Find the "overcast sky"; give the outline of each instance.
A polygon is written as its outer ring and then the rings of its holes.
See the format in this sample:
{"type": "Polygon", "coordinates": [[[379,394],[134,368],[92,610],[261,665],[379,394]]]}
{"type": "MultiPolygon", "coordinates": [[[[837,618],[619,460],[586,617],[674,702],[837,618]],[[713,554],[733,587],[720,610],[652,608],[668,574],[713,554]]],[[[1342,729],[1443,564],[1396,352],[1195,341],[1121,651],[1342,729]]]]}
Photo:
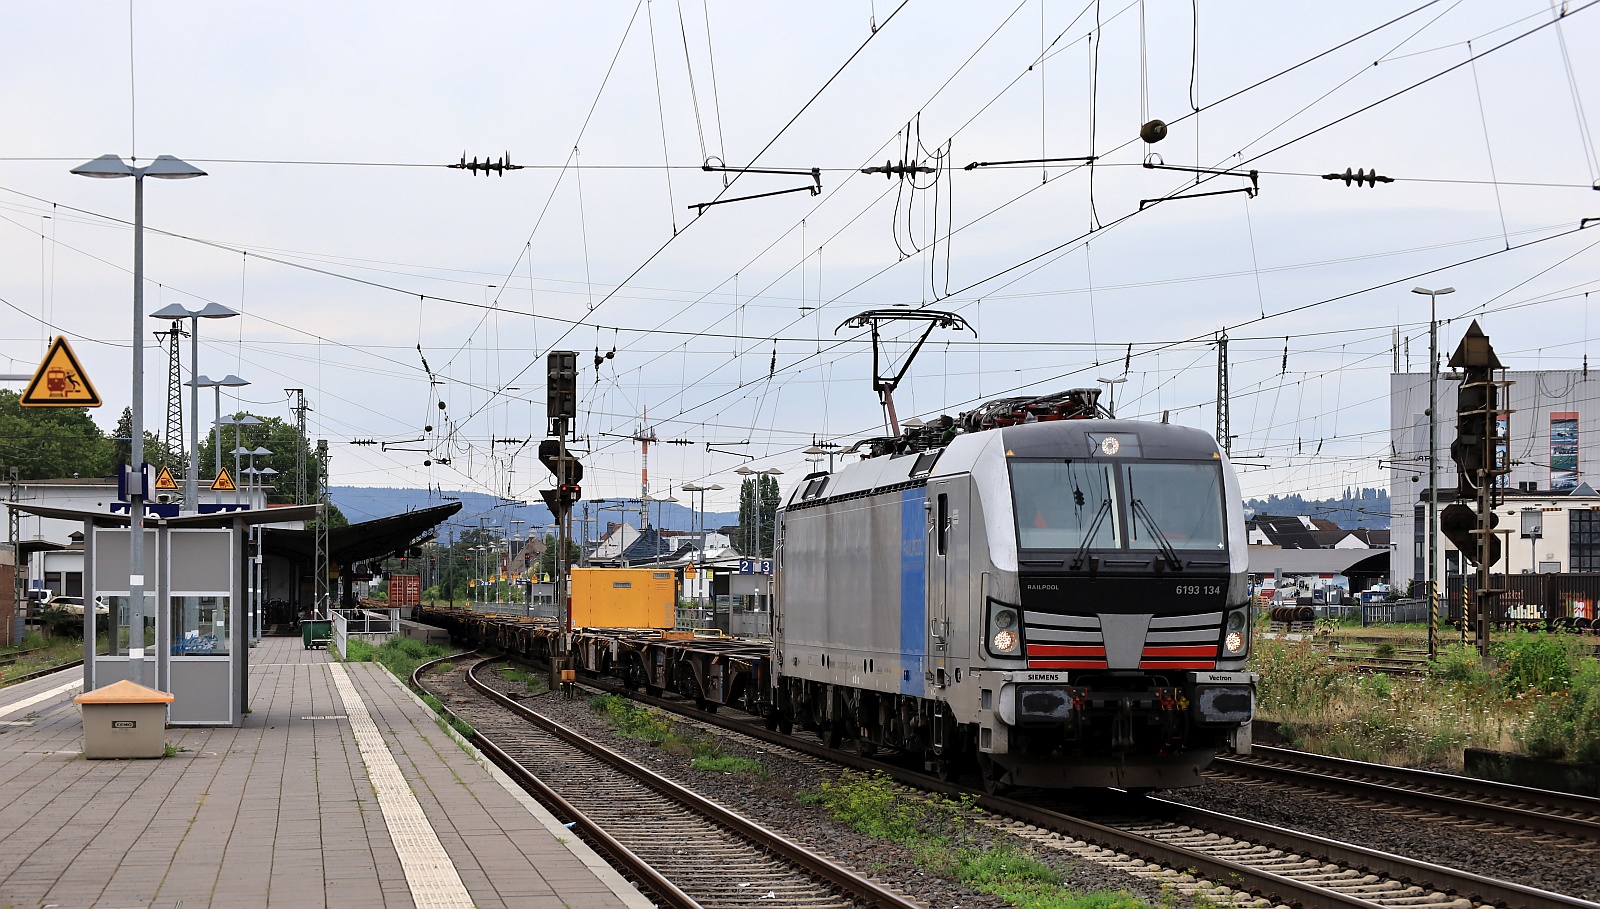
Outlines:
{"type": "MultiPolygon", "coordinates": [[[[812,437],[847,442],[883,430],[865,338],[838,325],[861,309],[905,304],[959,312],[978,333],[935,331],[896,397],[901,418],[956,413],[987,397],[1053,391],[1119,377],[1118,414],[1215,429],[1216,333],[1232,338],[1233,430],[1246,493],[1336,494],[1346,486],[1386,484],[1387,392],[1395,329],[1409,340],[1412,369],[1426,369],[1427,302],[1411,286],[1457,287],[1439,302],[1447,351],[1475,314],[1512,368],[1578,367],[1587,353],[1600,233],[1575,229],[1600,209],[1591,117],[1600,118],[1600,11],[1575,2],[1557,26],[1551,3],[1467,0],[1414,4],[1199,3],[1198,20],[1184,1],[738,3],[182,4],[138,3],[0,4],[0,350],[7,372],[31,372],[53,333],[67,334],[107,404],[95,417],[109,427],[129,400],[132,183],[72,177],[68,168],[101,154],[178,156],[208,170],[208,178],[147,185],[146,304],[220,302],[244,317],[201,325],[200,373],[246,377],[238,408],[287,418],[286,387],[306,389],[312,436],[331,440],[334,483],[471,489],[528,498],[549,479],[520,440],[542,437],[544,354],[555,345],[579,350],[589,497],[638,494],[638,426],[689,444],[652,446],[651,487],[721,480],[728,506],[740,463],[803,475],[812,437]],[[820,172],[821,189],[690,210],[691,204],[811,185],[810,175],[703,173],[705,162],[820,172]],[[1252,186],[1249,177],[1140,168],[1146,160],[1182,167],[1258,169],[1259,192],[1140,202],[1252,186]],[[855,171],[908,155],[937,171],[910,182],[855,171]],[[498,177],[444,168],[464,154],[527,166],[498,177]],[[1368,168],[1397,181],[1358,189],[1319,176],[1368,168]],[[969,162],[1094,156],[1095,167],[1069,162],[965,170],[969,162]],[[1173,124],[1164,142],[1141,144],[1139,124],[1154,117],[1173,124]]],[[[162,432],[167,361],[145,324],[148,425],[162,432]]]]}

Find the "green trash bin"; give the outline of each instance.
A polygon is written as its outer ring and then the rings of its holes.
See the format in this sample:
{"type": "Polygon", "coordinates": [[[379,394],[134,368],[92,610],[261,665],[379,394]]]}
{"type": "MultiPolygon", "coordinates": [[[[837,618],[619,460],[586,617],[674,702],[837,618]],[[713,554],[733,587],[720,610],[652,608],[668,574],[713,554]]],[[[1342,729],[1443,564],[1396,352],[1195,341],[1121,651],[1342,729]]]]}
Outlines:
{"type": "Polygon", "coordinates": [[[326,650],[332,635],[332,620],[303,620],[301,623],[302,637],[304,649],[322,648],[326,650]]]}

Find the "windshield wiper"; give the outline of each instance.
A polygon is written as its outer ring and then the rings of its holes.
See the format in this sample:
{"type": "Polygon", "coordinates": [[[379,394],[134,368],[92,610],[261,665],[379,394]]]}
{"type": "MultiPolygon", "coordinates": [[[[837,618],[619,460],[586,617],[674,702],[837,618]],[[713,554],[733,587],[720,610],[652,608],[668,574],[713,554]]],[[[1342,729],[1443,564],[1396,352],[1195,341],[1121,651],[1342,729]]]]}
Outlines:
{"type": "Polygon", "coordinates": [[[1142,517],[1147,527],[1155,536],[1162,556],[1167,562],[1170,568],[1175,571],[1183,571],[1183,565],[1174,548],[1170,543],[1141,499],[1133,499],[1131,505],[1133,516],[1136,522],[1142,517]]]}
{"type": "MultiPolygon", "coordinates": [[[[1101,523],[1110,512],[1111,498],[1107,497],[1102,502],[1094,516],[1087,532],[1070,565],[1070,570],[1077,571],[1081,570],[1091,544],[1101,523]]],[[[1091,560],[1091,571],[1095,565],[1091,560]]]]}

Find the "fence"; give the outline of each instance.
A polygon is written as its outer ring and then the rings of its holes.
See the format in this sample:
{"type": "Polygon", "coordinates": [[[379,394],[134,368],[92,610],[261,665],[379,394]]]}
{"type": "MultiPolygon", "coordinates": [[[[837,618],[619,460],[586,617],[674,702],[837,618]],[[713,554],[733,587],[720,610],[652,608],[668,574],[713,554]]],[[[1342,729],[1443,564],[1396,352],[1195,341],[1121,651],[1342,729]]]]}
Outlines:
{"type": "Polygon", "coordinates": [[[354,609],[339,609],[334,611],[333,622],[334,645],[341,657],[345,656],[347,643],[351,636],[368,643],[379,644],[401,631],[401,607],[391,607],[384,609],[358,608],[354,609]]]}
{"type": "Polygon", "coordinates": [[[704,628],[715,628],[733,636],[752,639],[770,639],[772,635],[772,615],[770,611],[751,611],[736,603],[730,605],[730,599],[737,600],[753,598],[718,596],[714,605],[708,601],[691,607],[680,605],[676,613],[676,629],[682,631],[704,628]]]}
{"type": "Polygon", "coordinates": [[[1429,621],[1429,605],[1425,599],[1413,598],[1384,602],[1361,603],[1361,623],[1363,627],[1380,624],[1425,623],[1429,621]]]}
{"type": "MultiPolygon", "coordinates": [[[[1600,573],[1552,573],[1538,574],[1492,575],[1490,584],[1505,591],[1500,597],[1492,620],[1494,624],[1547,625],[1563,620],[1596,618],[1596,602],[1600,597],[1600,573]]],[[[1477,584],[1476,575],[1447,577],[1444,607],[1451,623],[1459,623],[1465,604],[1473,602],[1477,584]]]]}

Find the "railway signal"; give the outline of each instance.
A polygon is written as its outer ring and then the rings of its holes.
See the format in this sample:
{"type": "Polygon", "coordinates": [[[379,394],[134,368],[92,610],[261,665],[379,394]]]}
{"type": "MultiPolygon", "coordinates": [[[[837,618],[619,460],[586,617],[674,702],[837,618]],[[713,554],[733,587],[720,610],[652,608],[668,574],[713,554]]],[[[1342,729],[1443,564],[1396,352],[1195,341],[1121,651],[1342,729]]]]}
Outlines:
{"type": "Polygon", "coordinates": [[[1493,510],[1498,503],[1500,480],[1509,470],[1506,453],[1509,440],[1509,409],[1504,406],[1502,389],[1511,383],[1495,377],[1495,371],[1505,369],[1476,320],[1468,328],[1448,365],[1463,371],[1457,399],[1457,436],[1450,450],[1458,471],[1457,500],[1475,499],[1475,508],[1460,500],[1446,508],[1440,518],[1441,530],[1478,570],[1474,622],[1476,646],[1485,662],[1488,658],[1489,632],[1502,590],[1492,588],[1491,568],[1500,560],[1502,547],[1496,528],[1498,522],[1493,510]]]}

